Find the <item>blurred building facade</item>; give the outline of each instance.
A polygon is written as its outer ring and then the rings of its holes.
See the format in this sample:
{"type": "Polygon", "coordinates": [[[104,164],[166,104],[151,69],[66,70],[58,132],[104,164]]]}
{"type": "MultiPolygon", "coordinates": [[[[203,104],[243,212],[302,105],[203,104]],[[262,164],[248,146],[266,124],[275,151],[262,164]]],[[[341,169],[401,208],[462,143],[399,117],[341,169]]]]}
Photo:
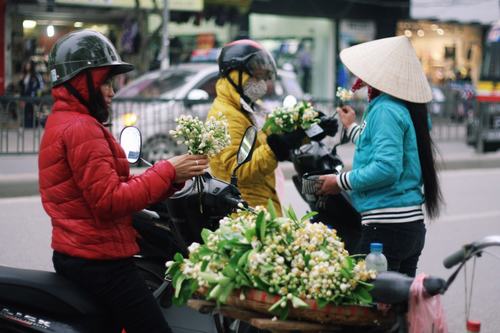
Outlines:
{"type": "MultiPolygon", "coordinates": [[[[352,79],[339,62],[338,53],[343,48],[373,39],[403,34],[410,29],[413,34],[412,40],[432,80],[439,77],[437,68],[448,63],[454,51],[456,67],[465,67],[474,75],[481,52],[482,28],[465,25],[439,27],[446,33],[431,40],[432,22],[428,26],[410,18],[410,0],[363,1],[351,0],[168,0],[170,12],[168,28],[170,40],[170,63],[189,61],[193,53],[199,54],[199,50],[210,50],[236,38],[250,37],[260,41],[273,53],[280,67],[296,71],[304,90],[318,98],[333,98],[336,85],[348,86],[352,79]],[[427,31],[425,39],[417,38],[419,30],[427,31]]],[[[38,71],[48,80],[46,66],[47,55],[56,39],[71,30],[88,28],[100,31],[111,39],[124,59],[135,64],[137,68],[136,75],[158,67],[162,38],[162,0],[0,0],[0,46],[4,51],[0,55],[0,96],[14,87],[24,61],[34,60],[38,71]]]]}
{"type": "MultiPolygon", "coordinates": [[[[311,0],[307,1],[289,0],[169,0],[170,20],[168,28],[170,39],[170,57],[172,63],[188,61],[194,50],[214,48],[236,38],[248,37],[258,39],[272,51],[281,65],[297,71],[305,90],[318,97],[333,98],[334,85],[339,72],[337,54],[340,48],[375,38],[394,35],[398,19],[407,19],[409,15],[409,0],[385,0],[392,6],[379,6],[351,0],[311,0]]],[[[5,51],[0,59],[0,75],[3,80],[0,90],[1,95],[7,86],[14,86],[23,63],[28,60],[36,61],[38,71],[46,77],[46,59],[52,45],[57,38],[74,29],[89,28],[103,32],[114,42],[124,59],[135,64],[138,69],[137,74],[157,67],[159,51],[161,47],[161,29],[163,0],[93,0],[0,0],[0,15],[3,19],[0,25],[0,34],[4,39],[0,45],[5,51]]]]}

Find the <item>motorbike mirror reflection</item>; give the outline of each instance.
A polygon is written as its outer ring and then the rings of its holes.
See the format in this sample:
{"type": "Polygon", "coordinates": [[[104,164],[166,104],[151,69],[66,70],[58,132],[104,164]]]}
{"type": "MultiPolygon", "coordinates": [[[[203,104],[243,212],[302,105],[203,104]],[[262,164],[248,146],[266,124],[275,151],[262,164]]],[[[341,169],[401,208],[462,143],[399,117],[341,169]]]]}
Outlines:
{"type": "Polygon", "coordinates": [[[138,128],[133,126],[128,126],[123,129],[120,134],[120,144],[124,151],[128,161],[131,164],[137,163],[140,158],[142,141],[141,134],[138,128]]]}
{"type": "Polygon", "coordinates": [[[236,172],[242,165],[250,160],[252,156],[253,151],[257,137],[257,129],[253,126],[249,126],[246,130],[241,140],[237,154],[237,165],[232,174],[231,179],[231,184],[237,186],[237,181],[236,172]]]}
{"type": "Polygon", "coordinates": [[[287,95],[283,101],[283,107],[287,108],[295,106],[297,104],[297,100],[295,96],[291,95],[287,95]]]}

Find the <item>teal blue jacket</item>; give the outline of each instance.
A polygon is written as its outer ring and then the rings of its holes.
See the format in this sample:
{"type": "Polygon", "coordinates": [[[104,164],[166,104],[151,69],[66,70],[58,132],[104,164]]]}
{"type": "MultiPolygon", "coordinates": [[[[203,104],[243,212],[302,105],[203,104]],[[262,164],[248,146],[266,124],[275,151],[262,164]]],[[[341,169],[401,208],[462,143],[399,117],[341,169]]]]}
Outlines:
{"type": "Polygon", "coordinates": [[[363,223],[384,222],[410,222],[423,219],[422,206],[424,199],[422,189],[422,176],[414,127],[408,110],[403,102],[386,94],[381,94],[369,103],[368,107],[363,116],[363,124],[351,126],[348,130],[349,137],[356,144],[352,171],[341,173],[337,176],[337,181],[342,189],[349,191],[354,204],[358,211],[362,213],[363,223]]]}

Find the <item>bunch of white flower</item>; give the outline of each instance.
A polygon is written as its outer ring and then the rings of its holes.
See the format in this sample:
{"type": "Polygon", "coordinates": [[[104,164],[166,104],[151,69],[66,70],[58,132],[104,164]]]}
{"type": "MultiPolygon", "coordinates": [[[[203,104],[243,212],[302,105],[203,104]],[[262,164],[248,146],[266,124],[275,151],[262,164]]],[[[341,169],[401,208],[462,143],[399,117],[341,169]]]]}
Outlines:
{"type": "Polygon", "coordinates": [[[227,120],[223,117],[222,113],[218,113],[218,118],[211,117],[204,123],[196,117],[192,117],[191,115],[185,115],[176,119],[177,124],[176,129],[170,131],[170,135],[177,139],[179,144],[184,144],[187,146],[189,154],[198,154],[212,156],[216,155],[230,144],[230,138],[227,127],[227,120]]]}
{"type": "Polygon", "coordinates": [[[363,260],[357,261],[349,255],[334,230],[321,223],[312,223],[308,220],[313,214],[308,214],[299,220],[291,208],[286,213],[287,217],[278,217],[271,202],[267,209],[258,206],[255,212],[241,210],[221,220],[219,228],[215,231],[203,230],[202,235],[205,245],[194,244],[189,247],[189,258],[185,259],[176,255],[175,261],[169,262],[167,274],[172,276],[178,302],[187,300],[195,289],[203,286],[207,291],[207,298],[224,303],[231,292],[236,289],[255,288],[279,296],[279,300],[270,307],[269,311],[285,316],[289,305],[296,307],[308,307],[307,299],[316,300],[320,308],[328,303],[339,304],[368,304],[372,301],[369,292],[371,286],[367,281],[375,277],[375,272],[367,270],[363,260]]]}
{"type": "Polygon", "coordinates": [[[264,131],[269,129],[271,133],[279,134],[281,133],[290,132],[300,128],[307,131],[313,124],[321,122],[318,118],[319,114],[312,106],[309,102],[302,102],[290,107],[276,107],[267,118],[263,128],[264,131]]]}

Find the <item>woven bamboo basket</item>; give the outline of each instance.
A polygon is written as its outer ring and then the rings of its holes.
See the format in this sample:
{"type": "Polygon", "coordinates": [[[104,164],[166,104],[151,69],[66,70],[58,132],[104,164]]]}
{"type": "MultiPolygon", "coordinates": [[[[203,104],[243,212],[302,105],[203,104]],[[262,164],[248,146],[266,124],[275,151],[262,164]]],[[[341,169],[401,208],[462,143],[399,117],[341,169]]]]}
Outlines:
{"type": "MultiPolygon", "coordinates": [[[[310,308],[296,308],[290,307],[287,318],[329,324],[351,326],[386,326],[395,322],[395,313],[391,310],[383,312],[378,310],[374,306],[344,305],[340,306],[329,304],[320,309],[316,301],[312,300],[305,300],[310,308]]],[[[280,299],[280,296],[272,295],[262,291],[254,289],[250,289],[245,292],[245,300],[240,300],[240,291],[235,291],[228,297],[227,304],[240,308],[242,308],[263,314],[269,316],[273,316],[268,310],[270,306],[280,299]]]]}

